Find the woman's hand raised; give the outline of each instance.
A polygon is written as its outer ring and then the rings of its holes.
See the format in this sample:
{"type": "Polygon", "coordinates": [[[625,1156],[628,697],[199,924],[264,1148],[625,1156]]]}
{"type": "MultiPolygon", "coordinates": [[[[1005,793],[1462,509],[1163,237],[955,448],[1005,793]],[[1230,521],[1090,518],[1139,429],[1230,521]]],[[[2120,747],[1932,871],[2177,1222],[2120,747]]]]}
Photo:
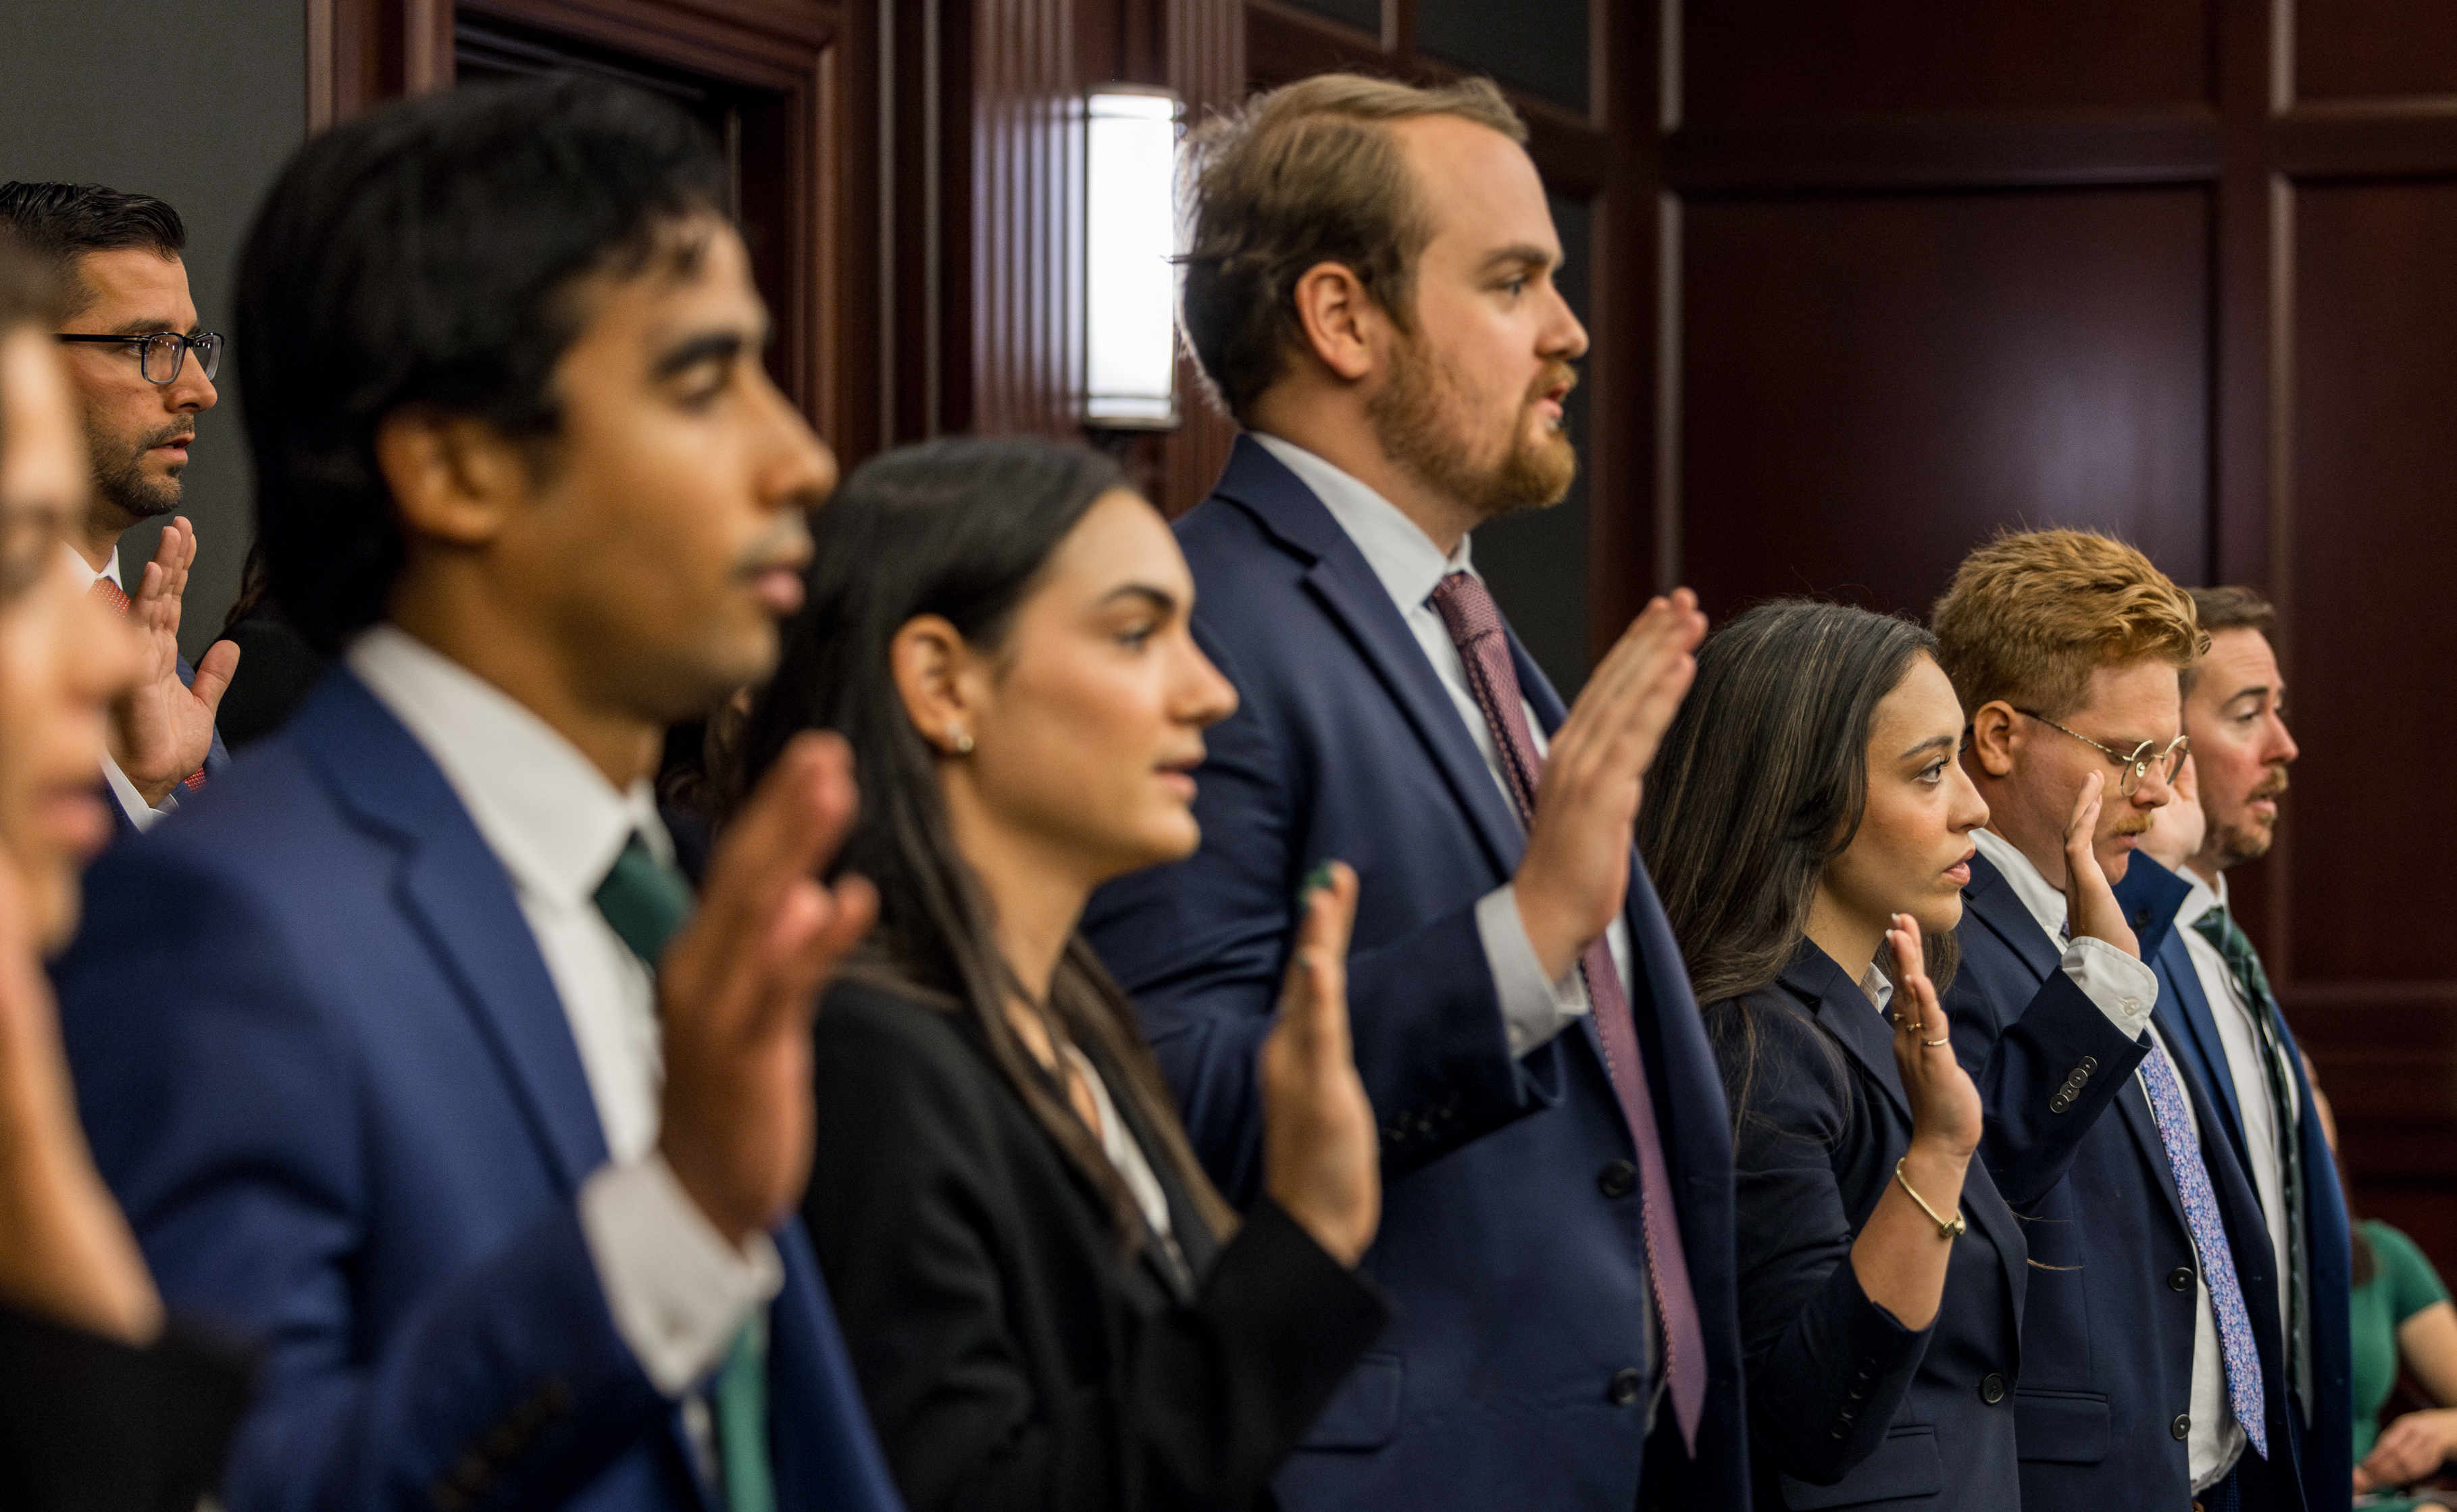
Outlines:
{"type": "Polygon", "coordinates": [[[1266,1192],[1342,1265],[1354,1266],[1379,1226],[1379,1130],[1353,1062],[1346,998],[1345,966],[1359,884],[1352,868],[1332,861],[1326,881],[1310,887],[1275,1025],[1259,1053],[1264,1119],[1264,1181],[1266,1192]]]}
{"type": "Polygon", "coordinates": [[[1949,1022],[1926,972],[1919,925],[1909,914],[1896,914],[1887,936],[1893,957],[1895,990],[1891,1003],[1895,1030],[1893,1048],[1900,1077],[1912,1112],[1912,1142],[1966,1161],[1975,1150],[1982,1135],[1983,1112],[1980,1095],[1950,1046],[1949,1022]]]}

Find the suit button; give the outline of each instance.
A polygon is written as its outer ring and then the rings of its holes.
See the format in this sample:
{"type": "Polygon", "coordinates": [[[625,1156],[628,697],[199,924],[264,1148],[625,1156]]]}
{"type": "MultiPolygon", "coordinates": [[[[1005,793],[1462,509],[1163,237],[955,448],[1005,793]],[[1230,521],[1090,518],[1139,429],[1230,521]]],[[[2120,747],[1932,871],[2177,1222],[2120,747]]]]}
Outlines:
{"type": "Polygon", "coordinates": [[[2170,1272],[2167,1277],[2167,1283],[2173,1291],[2179,1293],[2191,1291],[2194,1287],[2197,1274],[2192,1268],[2187,1266],[2178,1266],[2170,1272]]]}
{"type": "Polygon", "coordinates": [[[1598,1186],[1602,1194],[1609,1198],[1624,1197],[1634,1191],[1637,1184],[1637,1171],[1634,1164],[1625,1160],[1617,1160],[1604,1167],[1598,1176],[1598,1186]]]}
{"type": "Polygon", "coordinates": [[[2079,1063],[2079,1068],[2085,1072],[2095,1071],[2098,1064],[2094,1057],[2084,1056],[2079,1063]]]}
{"type": "Polygon", "coordinates": [[[2170,1433],[2175,1440],[2181,1440],[2188,1439],[2191,1431],[2191,1420],[2188,1415],[2179,1414],[2172,1420],[2170,1433]]]}
{"type": "Polygon", "coordinates": [[[2055,1096],[2052,1097],[2049,1105],[2052,1112],[2062,1113],[2070,1108],[2072,1100],[2070,1094],[2060,1090],[2055,1096]]]}
{"type": "Polygon", "coordinates": [[[2006,1382],[2001,1374],[1990,1373],[1980,1382],[1978,1392],[1980,1398],[1985,1404],[1992,1406],[2001,1403],[2006,1394],[2006,1382]]]}
{"type": "Polygon", "coordinates": [[[1638,1399],[1642,1392],[1644,1384],[1643,1372],[1634,1368],[1620,1370],[1612,1377],[1607,1388],[1607,1400],[1614,1406],[1626,1406],[1638,1399]]]}

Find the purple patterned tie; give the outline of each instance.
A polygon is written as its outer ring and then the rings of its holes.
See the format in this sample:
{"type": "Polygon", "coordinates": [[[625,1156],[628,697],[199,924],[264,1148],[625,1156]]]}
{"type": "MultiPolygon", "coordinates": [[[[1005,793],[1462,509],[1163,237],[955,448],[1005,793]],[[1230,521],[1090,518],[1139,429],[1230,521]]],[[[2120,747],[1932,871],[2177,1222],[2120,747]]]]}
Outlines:
{"type": "MultiPolygon", "coordinates": [[[[1707,1382],[1703,1334],[1681,1238],[1662,1141],[1632,1014],[1606,939],[1599,936],[1580,960],[1609,1077],[1640,1158],[1642,1226],[1648,1270],[1664,1341],[1664,1367],[1676,1420],[1692,1457],[1707,1382]]],[[[1531,821],[1541,763],[1535,747],[1500,612],[1481,580],[1464,571],[1446,574],[1430,597],[1461,652],[1468,683],[1493,735],[1509,789],[1523,826],[1531,821]]]]}
{"type": "Polygon", "coordinates": [[[2213,1191],[2187,1112],[2186,1097],[2163,1051],[2155,1046],[2139,1065],[2151,1109],[2174,1173],[2179,1198],[2211,1297],[2231,1409],[2255,1451],[2266,1459],[2262,1376],[2240,1288],[2213,1191]]]}

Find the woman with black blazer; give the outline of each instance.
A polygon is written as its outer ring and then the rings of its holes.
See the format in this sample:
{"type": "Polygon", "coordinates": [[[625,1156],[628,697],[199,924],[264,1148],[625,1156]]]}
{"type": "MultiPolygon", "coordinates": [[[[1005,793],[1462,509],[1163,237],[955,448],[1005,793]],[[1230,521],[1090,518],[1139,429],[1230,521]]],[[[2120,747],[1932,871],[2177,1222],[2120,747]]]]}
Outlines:
{"type": "Polygon", "coordinates": [[[1911,623],[1832,605],[1788,601],[1740,615],[1701,648],[1696,680],[1648,778],[1640,843],[1689,966],[1724,1080],[1735,1129],[1736,1249],[1758,1506],[1763,1508],[1905,1507],[1996,1512],[2019,1506],[2013,1398],[2027,1253],[2013,1217],[1972,1156],[1981,1136],[1981,1101],[1952,1053],[1932,979],[1948,980],[1972,832],[1989,813],[1956,761],[1964,721],[1927,632],[1911,623]]]}
{"type": "Polygon", "coordinates": [[[1388,1318],[1381,1294],[1352,1271],[1378,1221],[1378,1134],[1349,1052],[1343,971],[1356,882],[1344,866],[1293,887],[1306,919],[1278,1025],[1257,1065],[1266,1113],[1265,1196],[1240,1222],[1203,1176],[1125,999],[1075,931],[1084,901],[1106,879],[1190,854],[1200,838],[1190,807],[1204,728],[1233,710],[1236,693],[1193,644],[1191,578],[1165,521],[1096,453],[1033,441],[956,441],[892,453],[859,468],[818,518],[809,600],[740,738],[748,781],[803,730],[832,727],[852,742],[863,795],[845,862],[879,888],[875,948],[826,999],[815,1031],[817,1138],[805,1215],[887,1457],[913,1512],[979,1508],[1121,1512],[1268,1506],[1269,1478],[1388,1318]]]}

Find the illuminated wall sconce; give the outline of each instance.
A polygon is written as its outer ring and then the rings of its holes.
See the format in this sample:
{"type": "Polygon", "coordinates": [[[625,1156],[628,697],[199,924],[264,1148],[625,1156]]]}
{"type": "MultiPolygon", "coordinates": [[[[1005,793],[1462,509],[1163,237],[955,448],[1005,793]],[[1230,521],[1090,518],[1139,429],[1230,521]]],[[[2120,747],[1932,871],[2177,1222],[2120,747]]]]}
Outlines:
{"type": "Polygon", "coordinates": [[[1179,284],[1174,181],[1182,105],[1172,93],[1130,86],[1103,86],[1086,95],[1084,423],[1095,428],[1170,429],[1179,425],[1174,325],[1179,284]]]}

